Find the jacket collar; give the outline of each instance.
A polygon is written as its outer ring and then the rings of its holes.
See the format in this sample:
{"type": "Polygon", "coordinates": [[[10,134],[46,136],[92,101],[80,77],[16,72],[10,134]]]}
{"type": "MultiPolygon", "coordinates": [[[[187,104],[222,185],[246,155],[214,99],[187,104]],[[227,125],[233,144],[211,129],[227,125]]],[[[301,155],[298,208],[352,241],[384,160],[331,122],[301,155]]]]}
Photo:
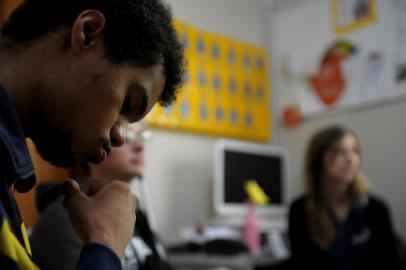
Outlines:
{"type": "Polygon", "coordinates": [[[36,178],[35,180],[34,168],[29,153],[22,127],[21,126],[19,118],[7,94],[0,83],[0,145],[3,149],[2,151],[4,156],[5,168],[13,179],[15,179],[15,187],[18,192],[28,192],[35,184],[36,178]]]}

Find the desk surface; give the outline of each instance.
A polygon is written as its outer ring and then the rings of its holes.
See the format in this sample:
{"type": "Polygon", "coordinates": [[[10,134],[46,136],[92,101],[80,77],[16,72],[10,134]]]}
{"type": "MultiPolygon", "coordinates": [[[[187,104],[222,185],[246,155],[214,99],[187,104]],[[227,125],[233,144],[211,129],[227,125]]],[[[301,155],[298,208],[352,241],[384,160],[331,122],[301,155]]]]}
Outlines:
{"type": "Polygon", "coordinates": [[[169,253],[168,258],[174,267],[178,269],[199,269],[222,268],[237,270],[249,270],[253,269],[257,266],[267,266],[276,265],[287,260],[285,259],[277,258],[261,254],[261,255],[254,256],[245,253],[236,255],[219,255],[200,253],[169,253]]]}

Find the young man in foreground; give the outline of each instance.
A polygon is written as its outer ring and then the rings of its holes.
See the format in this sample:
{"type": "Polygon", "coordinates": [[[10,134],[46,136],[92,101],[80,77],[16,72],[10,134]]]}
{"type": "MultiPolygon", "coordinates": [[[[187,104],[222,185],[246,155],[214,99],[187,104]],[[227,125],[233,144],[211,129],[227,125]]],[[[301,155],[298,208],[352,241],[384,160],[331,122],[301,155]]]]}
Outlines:
{"type": "MultiPolygon", "coordinates": [[[[30,249],[23,223],[11,192],[13,188],[20,192],[27,192],[35,185],[35,176],[25,141],[27,137],[32,139],[42,157],[55,165],[68,167],[84,161],[99,163],[108,155],[112,146],[123,145],[122,131],[129,122],[140,121],[157,102],[165,106],[173,101],[183,73],[183,52],[172,24],[172,17],[169,9],[160,0],[26,0],[11,16],[8,22],[4,24],[0,41],[0,255],[1,269],[36,269],[30,258],[30,249]]],[[[82,191],[75,182],[71,181],[62,186],[66,195],[65,202],[74,228],[84,245],[76,269],[121,269],[120,258],[133,232],[135,217],[135,202],[126,183],[115,181],[93,181],[88,190],[82,191]]]]}

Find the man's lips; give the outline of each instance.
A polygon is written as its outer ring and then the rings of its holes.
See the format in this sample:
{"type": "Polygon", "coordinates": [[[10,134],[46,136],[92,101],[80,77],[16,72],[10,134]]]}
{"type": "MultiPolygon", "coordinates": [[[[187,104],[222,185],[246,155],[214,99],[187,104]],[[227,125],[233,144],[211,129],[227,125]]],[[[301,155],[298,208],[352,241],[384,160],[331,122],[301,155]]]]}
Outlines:
{"type": "Polygon", "coordinates": [[[104,148],[100,148],[100,150],[101,150],[98,158],[96,162],[95,163],[95,164],[99,164],[100,163],[104,160],[107,155],[107,153],[104,148]]]}
{"type": "Polygon", "coordinates": [[[109,155],[111,152],[111,144],[108,142],[107,142],[102,145],[102,149],[104,150],[107,155],[109,155]]]}

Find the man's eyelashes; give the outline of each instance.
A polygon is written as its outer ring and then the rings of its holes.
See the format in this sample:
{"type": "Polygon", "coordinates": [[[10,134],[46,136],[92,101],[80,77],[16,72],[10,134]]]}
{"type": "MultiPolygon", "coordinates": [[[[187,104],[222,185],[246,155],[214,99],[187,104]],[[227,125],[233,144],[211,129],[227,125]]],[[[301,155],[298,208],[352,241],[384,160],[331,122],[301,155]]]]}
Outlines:
{"type": "Polygon", "coordinates": [[[131,110],[131,97],[127,96],[126,96],[122,106],[121,111],[120,113],[125,116],[128,116],[130,114],[131,110]]]}

